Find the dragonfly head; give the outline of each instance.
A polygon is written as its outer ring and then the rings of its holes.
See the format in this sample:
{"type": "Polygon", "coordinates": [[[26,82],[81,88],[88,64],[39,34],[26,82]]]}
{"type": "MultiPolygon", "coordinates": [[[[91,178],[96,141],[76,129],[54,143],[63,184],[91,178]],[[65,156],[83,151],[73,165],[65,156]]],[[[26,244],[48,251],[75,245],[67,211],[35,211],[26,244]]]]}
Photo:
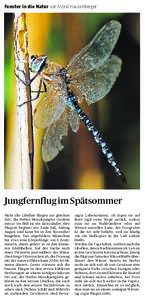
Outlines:
{"type": "Polygon", "coordinates": [[[30,59],[29,68],[31,72],[37,73],[41,71],[45,68],[47,64],[46,65],[47,56],[45,55],[37,56],[39,55],[32,55],[30,59]]]}

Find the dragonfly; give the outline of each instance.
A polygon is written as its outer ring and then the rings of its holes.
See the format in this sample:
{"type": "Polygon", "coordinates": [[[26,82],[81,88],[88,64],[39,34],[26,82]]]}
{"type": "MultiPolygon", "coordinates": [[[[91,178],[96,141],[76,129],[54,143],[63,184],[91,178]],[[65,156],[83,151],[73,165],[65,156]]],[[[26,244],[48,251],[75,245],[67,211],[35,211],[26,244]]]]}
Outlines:
{"type": "Polygon", "coordinates": [[[42,158],[44,162],[48,162],[54,159],[64,147],[62,143],[62,137],[67,136],[69,125],[72,130],[75,134],[78,130],[80,125],[80,120],[84,123],[86,127],[91,134],[94,140],[99,146],[107,159],[109,164],[114,168],[116,174],[120,177],[123,182],[127,182],[124,174],[121,170],[112,152],[103,137],[83,110],[80,105],[81,101],[86,101],[88,105],[92,104],[101,99],[107,95],[117,78],[121,70],[122,60],[117,56],[111,54],[119,37],[121,29],[121,25],[117,20],[112,20],[103,26],[97,34],[94,37],[80,52],[73,56],[65,68],[60,65],[50,61],[46,55],[31,55],[29,70],[35,75],[25,84],[30,85],[36,77],[40,77],[39,86],[36,96],[31,100],[35,100],[39,98],[40,94],[44,92],[43,96],[37,104],[34,113],[34,125],[38,128],[46,128],[42,143],[42,158]]]}

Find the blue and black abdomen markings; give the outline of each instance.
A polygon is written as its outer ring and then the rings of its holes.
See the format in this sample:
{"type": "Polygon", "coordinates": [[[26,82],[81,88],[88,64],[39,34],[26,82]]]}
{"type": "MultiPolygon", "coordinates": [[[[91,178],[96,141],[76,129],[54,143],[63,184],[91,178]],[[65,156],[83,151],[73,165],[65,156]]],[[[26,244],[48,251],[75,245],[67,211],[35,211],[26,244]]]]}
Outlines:
{"type": "Polygon", "coordinates": [[[126,179],[123,173],[120,169],[120,168],[116,162],[114,156],[112,152],[105,141],[104,140],[102,136],[98,131],[90,120],[78,104],[78,103],[75,98],[74,94],[70,91],[68,91],[68,102],[72,103],[76,110],[79,116],[82,121],[86,126],[88,130],[89,131],[90,131],[95,141],[101,148],[102,152],[106,157],[108,161],[114,169],[117,175],[120,176],[121,180],[126,183],[126,179]]]}

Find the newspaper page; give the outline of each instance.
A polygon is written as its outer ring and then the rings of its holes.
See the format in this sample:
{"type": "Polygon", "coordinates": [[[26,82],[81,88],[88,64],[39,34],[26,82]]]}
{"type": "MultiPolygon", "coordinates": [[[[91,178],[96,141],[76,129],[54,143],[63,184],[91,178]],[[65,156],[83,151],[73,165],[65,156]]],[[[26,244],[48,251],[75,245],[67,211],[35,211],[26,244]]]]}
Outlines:
{"type": "Polygon", "coordinates": [[[1,250],[0,257],[1,299],[107,299],[142,299],[145,294],[144,233],[144,200],[145,196],[144,167],[144,116],[145,112],[144,101],[144,49],[145,43],[144,38],[145,18],[143,1],[85,0],[75,1],[63,0],[2,0],[0,4],[0,21],[1,43],[0,51],[1,83],[0,137],[1,147],[0,162],[1,166],[0,187],[1,209],[1,250]]]}

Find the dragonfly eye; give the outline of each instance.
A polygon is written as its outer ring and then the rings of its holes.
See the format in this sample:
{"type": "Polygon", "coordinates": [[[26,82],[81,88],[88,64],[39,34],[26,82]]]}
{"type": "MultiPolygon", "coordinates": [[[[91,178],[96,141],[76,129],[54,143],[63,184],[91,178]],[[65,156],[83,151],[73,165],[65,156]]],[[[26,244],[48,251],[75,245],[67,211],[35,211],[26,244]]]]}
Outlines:
{"type": "Polygon", "coordinates": [[[33,69],[33,64],[34,66],[36,59],[37,61],[38,56],[37,55],[33,55],[30,57],[29,68],[31,72],[33,69]]]}
{"type": "Polygon", "coordinates": [[[30,62],[29,67],[30,71],[37,73],[41,71],[45,68],[47,64],[46,65],[47,56],[43,55],[40,56],[36,55],[32,55],[30,59],[30,62]]]}
{"type": "Polygon", "coordinates": [[[30,59],[30,64],[31,64],[36,60],[38,56],[36,55],[32,55],[30,59]]]}

